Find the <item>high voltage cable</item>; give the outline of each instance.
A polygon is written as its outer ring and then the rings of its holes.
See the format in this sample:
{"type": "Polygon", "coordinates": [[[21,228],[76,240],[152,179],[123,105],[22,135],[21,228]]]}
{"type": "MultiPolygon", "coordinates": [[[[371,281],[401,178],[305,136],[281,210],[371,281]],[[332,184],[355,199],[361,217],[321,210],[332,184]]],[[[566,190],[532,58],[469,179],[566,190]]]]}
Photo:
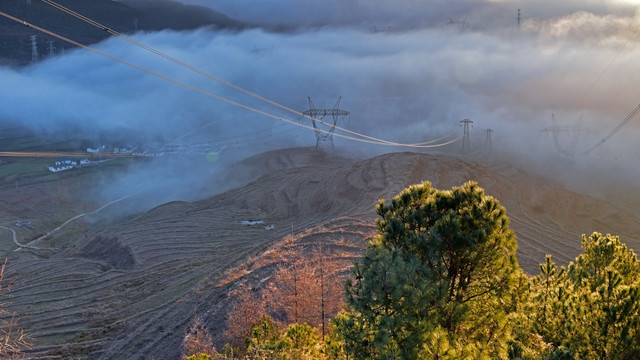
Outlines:
{"type": "Polygon", "coordinates": [[[585,155],[592,151],[600,146],[616,133],[623,127],[629,123],[640,111],[640,105],[638,105],[626,118],[597,143],[593,146],[584,152],[585,155]]]}
{"type": "MultiPolygon", "coordinates": [[[[452,132],[442,137],[424,142],[411,144],[411,145],[418,146],[428,145],[431,144],[436,143],[447,138],[452,136],[456,134],[452,132]]],[[[456,138],[458,139],[462,138],[460,137],[456,138]]]]}
{"type": "Polygon", "coordinates": [[[610,61],[590,85],[582,94],[579,99],[583,99],[595,86],[602,78],[606,72],[610,69],[613,64],[622,53],[631,41],[637,34],[639,29],[638,25],[633,27],[633,32],[632,36],[628,37],[627,40],[610,61]]]}
{"type": "MultiPolygon", "coordinates": [[[[108,54],[68,38],[36,25],[0,11],[0,15],[11,20],[22,24],[79,47],[128,66],[151,75],[205,95],[244,109],[255,113],[297,126],[311,130],[329,134],[330,132],[325,130],[313,128],[312,126],[306,125],[275,115],[266,112],[211,93],[196,87],[176,80],[108,54]]],[[[350,131],[344,130],[366,139],[335,133],[332,135],[342,138],[359,142],[374,144],[378,145],[408,147],[417,148],[433,148],[448,145],[460,139],[459,137],[451,141],[440,144],[429,145],[404,144],[373,138],[365,135],[350,131]]],[[[319,120],[321,123],[325,123],[319,120]]]]}
{"type": "MultiPolygon", "coordinates": [[[[298,116],[314,120],[328,126],[334,126],[319,119],[314,119],[298,111],[256,94],[229,82],[206,72],[198,68],[183,62],[151,47],[116,31],[100,23],[61,5],[49,0],[43,0],[43,2],[56,8],[68,14],[88,23],[93,26],[105,31],[124,40],[155,54],[186,68],[215,81],[219,82],[236,90],[292,113],[298,116]]],[[[381,142],[388,142],[388,141],[371,137],[335,126],[336,129],[381,142]]]]}
{"type": "MultiPolygon", "coordinates": [[[[10,15],[0,11],[0,15],[12,20],[20,23],[66,42],[90,51],[133,68],[191,90],[198,92],[202,94],[245,109],[267,117],[270,117],[297,126],[320,132],[328,133],[329,132],[321,129],[315,129],[311,126],[298,123],[294,121],[259,110],[222,97],[168,77],[134,64],[105,53],[93,48],[70,39],[10,15]]],[[[333,134],[336,136],[351,140],[382,145],[407,146],[406,144],[391,143],[368,140],[353,137],[340,134],[333,134]]]]}
{"type": "Polygon", "coordinates": [[[300,117],[309,119],[344,132],[367,139],[382,143],[399,146],[418,146],[428,144],[436,141],[431,141],[426,143],[408,144],[400,144],[390,141],[373,137],[337,126],[326,122],[321,119],[316,119],[307,115],[305,115],[301,112],[254,93],[248,90],[206,72],[194,66],[188,64],[171,56],[116,31],[94,20],[50,0],[43,0],[44,3],[88,23],[93,26],[105,31],[126,41],[177,64],[215,81],[255,98],[294,114],[300,117]]]}
{"type": "MultiPolygon", "coordinates": [[[[626,42],[622,45],[618,51],[604,68],[598,75],[594,80],[585,90],[578,99],[579,102],[586,97],[586,96],[595,86],[603,77],[607,71],[611,68],[614,63],[630,43],[632,38],[633,38],[637,35],[640,28],[637,23],[632,29],[632,36],[628,37],[626,42]]],[[[610,133],[598,143],[584,152],[584,155],[597,148],[629,121],[630,121],[630,117],[625,123],[625,121],[610,133]]]]}

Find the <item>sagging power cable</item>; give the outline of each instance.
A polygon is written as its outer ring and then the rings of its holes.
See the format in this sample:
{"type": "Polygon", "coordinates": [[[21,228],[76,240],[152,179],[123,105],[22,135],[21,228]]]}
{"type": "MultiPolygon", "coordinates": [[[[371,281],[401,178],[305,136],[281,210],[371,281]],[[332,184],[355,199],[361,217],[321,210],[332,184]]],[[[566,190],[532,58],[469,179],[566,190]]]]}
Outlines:
{"type": "Polygon", "coordinates": [[[596,144],[584,152],[585,155],[589,153],[599,147],[626,125],[640,112],[640,105],[638,105],[628,116],[596,144]]]}
{"type": "MultiPolygon", "coordinates": [[[[24,25],[71,44],[115,61],[161,79],[227,103],[264,116],[307,129],[328,134],[328,131],[303,124],[245,105],[179,81],[108,54],[89,46],[68,38],[6,13],[0,12],[1,16],[24,25]]],[[[419,148],[432,148],[444,146],[453,143],[462,137],[440,144],[428,145],[404,144],[378,139],[354,132],[348,131],[364,139],[337,133],[332,135],[342,138],[359,142],[380,145],[419,148]]]]}
{"type": "Polygon", "coordinates": [[[164,58],[172,62],[231,88],[286,111],[292,113],[301,118],[305,118],[353,135],[379,142],[398,146],[425,145],[437,141],[437,139],[426,143],[408,144],[399,145],[398,143],[373,137],[337,126],[326,122],[321,119],[317,119],[304,114],[301,112],[264,97],[227,81],[184,62],[114,30],[105,25],[61,5],[51,0],[41,0],[45,3],[61,11],[85,22],[95,27],[105,31],[132,44],[142,48],[154,54],[164,58]]]}

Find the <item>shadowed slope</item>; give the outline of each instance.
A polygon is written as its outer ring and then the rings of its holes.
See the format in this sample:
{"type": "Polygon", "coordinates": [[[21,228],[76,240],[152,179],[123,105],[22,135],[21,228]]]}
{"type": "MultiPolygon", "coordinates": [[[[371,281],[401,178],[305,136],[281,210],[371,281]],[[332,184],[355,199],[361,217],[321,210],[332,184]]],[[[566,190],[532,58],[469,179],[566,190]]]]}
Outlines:
{"type": "Polygon", "coordinates": [[[32,354],[37,357],[54,356],[103,359],[177,358],[184,330],[195,314],[203,315],[209,327],[220,331],[229,302],[226,296],[238,276],[264,277],[274,267],[264,264],[259,271],[246,264],[289,234],[307,234],[302,238],[308,243],[321,240],[326,245],[342,246],[345,258],[352,258],[374,232],[375,205],[380,198],[389,199],[410,184],[429,179],[436,188],[446,189],[472,179],[504,205],[519,242],[518,255],[521,264],[527,272],[537,272],[537,266],[548,252],[561,264],[576,256],[580,247],[580,234],[595,230],[616,232],[633,248],[638,248],[640,222],[634,216],[605,201],[571,192],[558,185],[547,183],[511,166],[494,164],[480,165],[453,158],[412,153],[393,153],[365,160],[346,159],[320,155],[308,149],[288,149],[258,155],[239,163],[229,174],[230,178],[248,177],[255,180],[243,186],[202,201],[169,203],[73,241],[73,246],[44,254],[25,249],[10,262],[12,275],[19,280],[14,289],[11,309],[24,314],[23,325],[33,336],[35,345],[32,354]],[[348,245],[338,243],[341,236],[349,236],[348,245]]]}

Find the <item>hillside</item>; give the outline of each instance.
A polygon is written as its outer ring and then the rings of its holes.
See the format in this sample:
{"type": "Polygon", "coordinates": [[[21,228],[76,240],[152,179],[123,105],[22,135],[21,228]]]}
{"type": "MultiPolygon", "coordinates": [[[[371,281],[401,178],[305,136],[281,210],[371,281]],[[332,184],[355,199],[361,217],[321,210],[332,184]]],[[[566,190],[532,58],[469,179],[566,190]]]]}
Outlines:
{"type": "MultiPolygon", "coordinates": [[[[243,24],[209,8],[197,6],[190,6],[168,0],[154,1],[134,0],[124,1],[102,0],[59,0],[58,3],[99,22],[119,32],[131,33],[136,29],[143,31],[163,30],[164,29],[187,30],[205,26],[223,29],[241,29],[243,24]]],[[[87,45],[101,41],[109,36],[106,32],[91,26],[38,0],[32,0],[30,5],[24,0],[3,0],[0,4],[0,11],[4,12],[87,45]]],[[[53,41],[54,54],[71,49],[72,45],[64,43],[57,39],[2,17],[0,23],[0,65],[26,65],[33,59],[29,36],[37,34],[37,46],[40,59],[46,58],[50,54],[48,41],[53,41]]]]}
{"type": "MultiPolygon", "coordinates": [[[[9,251],[9,276],[15,279],[11,310],[24,315],[21,322],[34,338],[33,356],[40,358],[67,358],[116,359],[177,358],[184,331],[195,314],[200,315],[215,335],[221,333],[225,314],[231,301],[228,295],[240,279],[259,284],[273,269],[266,260],[258,261],[267,249],[276,246],[289,234],[295,234],[301,244],[324,243],[349,261],[357,257],[365,243],[375,232],[375,205],[380,198],[389,199],[408,185],[429,179],[436,188],[444,189],[474,179],[505,206],[518,239],[518,257],[522,267],[532,274],[548,252],[559,263],[566,263],[579,253],[581,234],[596,231],[618,233],[633,249],[640,246],[640,221],[636,215],[604,200],[572,192],[559,185],[544,181],[510,165],[493,163],[475,164],[455,158],[414,153],[394,153],[363,160],[324,155],[309,149],[285,149],[258,155],[240,162],[230,170],[229,179],[246,179],[245,185],[201,201],[168,203],[142,214],[112,223],[99,223],[97,217],[90,217],[66,231],[29,245],[38,248],[9,251]]],[[[0,209],[0,224],[8,226],[23,216],[4,203],[0,209]]],[[[17,230],[22,242],[52,228],[51,222],[34,223],[38,227],[32,232],[25,229],[17,230]]],[[[45,207],[42,198],[22,201],[21,211],[33,211],[35,207],[45,207]]],[[[83,187],[80,179],[66,179],[66,188],[83,187]]],[[[34,184],[44,193],[54,185],[34,184]]],[[[11,199],[13,191],[2,190],[3,199],[11,199]]]]}

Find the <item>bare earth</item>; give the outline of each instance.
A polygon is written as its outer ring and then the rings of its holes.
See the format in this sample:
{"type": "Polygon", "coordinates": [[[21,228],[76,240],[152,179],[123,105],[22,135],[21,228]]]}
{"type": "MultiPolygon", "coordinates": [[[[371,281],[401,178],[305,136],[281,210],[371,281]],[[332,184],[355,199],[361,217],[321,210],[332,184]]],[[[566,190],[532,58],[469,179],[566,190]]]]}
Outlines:
{"type": "MultiPolygon", "coordinates": [[[[475,180],[506,207],[519,243],[518,255],[521,266],[529,273],[534,273],[546,254],[552,254],[557,263],[566,264],[579,253],[581,234],[595,231],[617,233],[632,249],[640,246],[640,217],[616,203],[572,192],[559,185],[546,182],[512,166],[492,163],[476,164],[455,158],[412,153],[393,153],[365,160],[358,160],[322,155],[309,149],[287,149],[262,154],[239,163],[229,174],[230,178],[255,179],[246,185],[198,202],[173,202],[108,226],[92,227],[84,220],[63,233],[33,244],[49,250],[8,251],[10,277],[15,278],[10,310],[23,315],[21,324],[33,338],[34,345],[29,355],[37,358],[142,359],[178,359],[183,333],[194,315],[200,315],[211,330],[222,329],[230,301],[227,294],[239,277],[263,276],[270,266],[254,266],[267,249],[276,246],[289,234],[302,234],[299,241],[309,244],[320,243],[334,247],[348,261],[355,259],[375,230],[375,205],[379,199],[389,199],[409,185],[429,179],[436,188],[444,189],[459,185],[468,180],[475,180]]],[[[20,214],[3,204],[0,208],[0,225],[13,226],[20,214]]],[[[41,219],[33,233],[45,233],[56,224],[41,219]]],[[[25,195],[21,209],[34,210],[28,203],[38,197],[25,195]]],[[[3,244],[10,240],[9,232],[0,234],[3,244]]],[[[45,192],[45,185],[34,185],[33,191],[45,192]]],[[[19,233],[28,238],[28,230],[19,229],[19,233]]],[[[9,193],[4,189],[1,194],[5,200],[9,193]]]]}

